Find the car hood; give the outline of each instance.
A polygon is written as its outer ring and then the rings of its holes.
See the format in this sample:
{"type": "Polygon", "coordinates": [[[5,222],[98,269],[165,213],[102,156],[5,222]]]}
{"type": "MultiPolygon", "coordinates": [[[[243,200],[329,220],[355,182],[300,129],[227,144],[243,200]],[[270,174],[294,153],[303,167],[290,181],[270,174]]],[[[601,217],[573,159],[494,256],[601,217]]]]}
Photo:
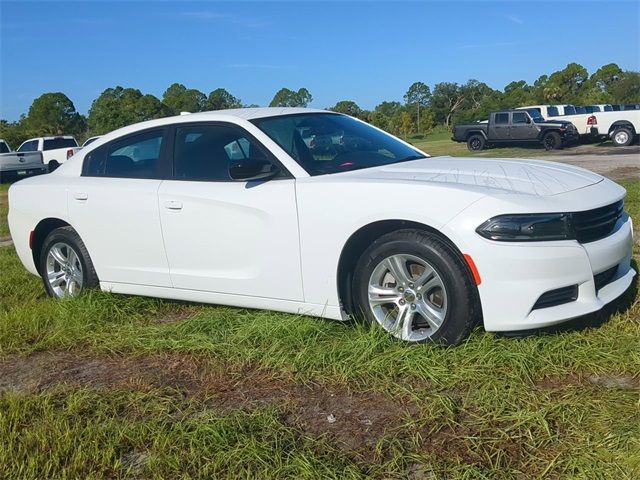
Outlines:
{"type": "Polygon", "coordinates": [[[482,191],[486,193],[523,194],[539,196],[550,196],[564,193],[586,187],[602,181],[603,177],[587,170],[577,167],[552,162],[520,159],[501,159],[442,157],[431,157],[423,159],[348,172],[343,175],[361,179],[440,184],[447,184],[455,188],[482,191]]]}
{"type": "Polygon", "coordinates": [[[557,119],[559,120],[552,120],[548,119],[546,120],[541,120],[535,121],[536,126],[537,125],[569,125],[573,122],[567,120],[563,120],[557,119]]]}

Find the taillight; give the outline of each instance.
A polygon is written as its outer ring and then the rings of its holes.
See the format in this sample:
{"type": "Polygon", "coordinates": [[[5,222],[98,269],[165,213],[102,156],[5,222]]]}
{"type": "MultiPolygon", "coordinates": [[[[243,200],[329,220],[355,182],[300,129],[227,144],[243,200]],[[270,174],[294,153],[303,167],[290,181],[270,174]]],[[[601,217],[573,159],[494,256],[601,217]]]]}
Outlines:
{"type": "Polygon", "coordinates": [[[587,125],[597,125],[597,120],[596,116],[592,115],[593,116],[588,117],[587,121],[587,125]]]}
{"type": "Polygon", "coordinates": [[[74,152],[73,149],[69,149],[68,151],[67,149],[66,158],[69,159],[72,155],[73,157],[74,152]]]}

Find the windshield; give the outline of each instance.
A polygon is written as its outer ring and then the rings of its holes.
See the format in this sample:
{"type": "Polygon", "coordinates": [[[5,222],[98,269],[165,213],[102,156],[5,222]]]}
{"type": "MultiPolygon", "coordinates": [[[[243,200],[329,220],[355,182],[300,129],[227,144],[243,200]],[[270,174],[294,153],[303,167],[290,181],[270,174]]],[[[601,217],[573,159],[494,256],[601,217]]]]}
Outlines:
{"type": "Polygon", "coordinates": [[[270,117],[254,120],[253,123],[284,149],[288,153],[312,176],[366,168],[422,158],[426,156],[395,138],[349,116],[326,113],[310,113],[270,117]]]}
{"type": "Polygon", "coordinates": [[[531,109],[527,109],[527,111],[531,117],[534,121],[534,122],[543,121],[544,121],[544,119],[538,109],[533,108],[531,109]]]}

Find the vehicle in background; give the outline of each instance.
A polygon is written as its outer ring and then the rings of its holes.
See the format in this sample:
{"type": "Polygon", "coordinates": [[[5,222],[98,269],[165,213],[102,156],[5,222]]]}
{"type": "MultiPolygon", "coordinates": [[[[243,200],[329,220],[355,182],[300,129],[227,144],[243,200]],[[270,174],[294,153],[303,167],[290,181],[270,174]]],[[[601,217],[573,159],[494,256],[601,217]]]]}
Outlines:
{"type": "Polygon", "coordinates": [[[0,154],[4,153],[8,153],[12,151],[12,150],[8,143],[6,142],[2,139],[0,139],[0,154]]]}
{"type": "Polygon", "coordinates": [[[531,111],[533,109],[537,110],[546,120],[564,120],[573,123],[582,139],[590,139],[590,130],[585,123],[591,114],[587,113],[581,109],[584,107],[579,107],[581,113],[578,113],[575,106],[571,105],[535,105],[531,106],[519,107],[518,109],[531,111]]]}
{"type": "Polygon", "coordinates": [[[102,136],[94,136],[89,138],[82,144],[82,148],[86,147],[92,143],[96,140],[100,138],[102,136]]]}
{"type": "Polygon", "coordinates": [[[8,143],[0,138],[0,182],[8,181],[23,177],[45,173],[47,172],[47,168],[43,164],[41,152],[33,152],[23,153],[13,152],[8,143]]]}
{"type": "Polygon", "coordinates": [[[593,137],[600,140],[610,138],[615,146],[626,146],[631,144],[640,132],[640,110],[630,110],[621,112],[602,112],[596,113],[590,116],[587,122],[593,137]]]}
{"type": "Polygon", "coordinates": [[[23,142],[17,150],[18,153],[37,152],[41,152],[43,162],[47,167],[49,172],[53,171],[61,164],[76,153],[80,148],[73,136],[49,136],[45,137],[39,137],[30,139],[23,142]]]}
{"type": "Polygon", "coordinates": [[[491,145],[513,143],[540,143],[548,150],[558,149],[578,140],[578,134],[576,128],[571,122],[564,120],[545,120],[534,107],[524,111],[519,109],[513,110],[506,110],[490,113],[488,123],[459,124],[454,126],[452,140],[459,142],[466,142],[470,151],[479,151],[491,145]]]}
{"type": "Polygon", "coordinates": [[[608,104],[598,104],[596,105],[586,106],[587,112],[590,113],[602,112],[609,111],[613,111],[613,109],[612,105],[608,104]]]}

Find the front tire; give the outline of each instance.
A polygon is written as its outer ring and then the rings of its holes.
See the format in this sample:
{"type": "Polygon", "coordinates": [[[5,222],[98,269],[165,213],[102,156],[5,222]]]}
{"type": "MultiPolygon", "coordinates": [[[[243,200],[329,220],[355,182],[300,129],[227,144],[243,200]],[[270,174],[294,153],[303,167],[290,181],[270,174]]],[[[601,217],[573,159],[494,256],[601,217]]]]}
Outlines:
{"type": "Polygon", "coordinates": [[[625,128],[618,128],[612,133],[611,138],[614,146],[618,147],[621,146],[627,146],[631,144],[633,139],[633,134],[629,129],[625,128]]]}
{"type": "Polygon", "coordinates": [[[471,135],[467,141],[467,146],[470,151],[481,151],[485,148],[486,142],[482,135],[471,135]]]}
{"type": "Polygon", "coordinates": [[[71,226],[54,229],[45,239],[40,256],[40,271],[45,289],[49,295],[56,298],[75,297],[87,289],[99,287],[99,281],[86,247],[77,233],[71,226]]]}
{"type": "Polygon", "coordinates": [[[378,325],[398,339],[412,343],[436,342],[451,345],[457,344],[466,338],[478,320],[479,310],[476,290],[467,267],[456,251],[437,236],[420,230],[400,230],[380,237],[363,253],[356,266],[353,279],[354,305],[357,312],[361,312],[368,321],[378,325]]]}
{"type": "Polygon", "coordinates": [[[549,132],[544,136],[542,141],[544,148],[548,151],[560,149],[562,146],[562,139],[559,133],[555,132],[549,132]]]}

